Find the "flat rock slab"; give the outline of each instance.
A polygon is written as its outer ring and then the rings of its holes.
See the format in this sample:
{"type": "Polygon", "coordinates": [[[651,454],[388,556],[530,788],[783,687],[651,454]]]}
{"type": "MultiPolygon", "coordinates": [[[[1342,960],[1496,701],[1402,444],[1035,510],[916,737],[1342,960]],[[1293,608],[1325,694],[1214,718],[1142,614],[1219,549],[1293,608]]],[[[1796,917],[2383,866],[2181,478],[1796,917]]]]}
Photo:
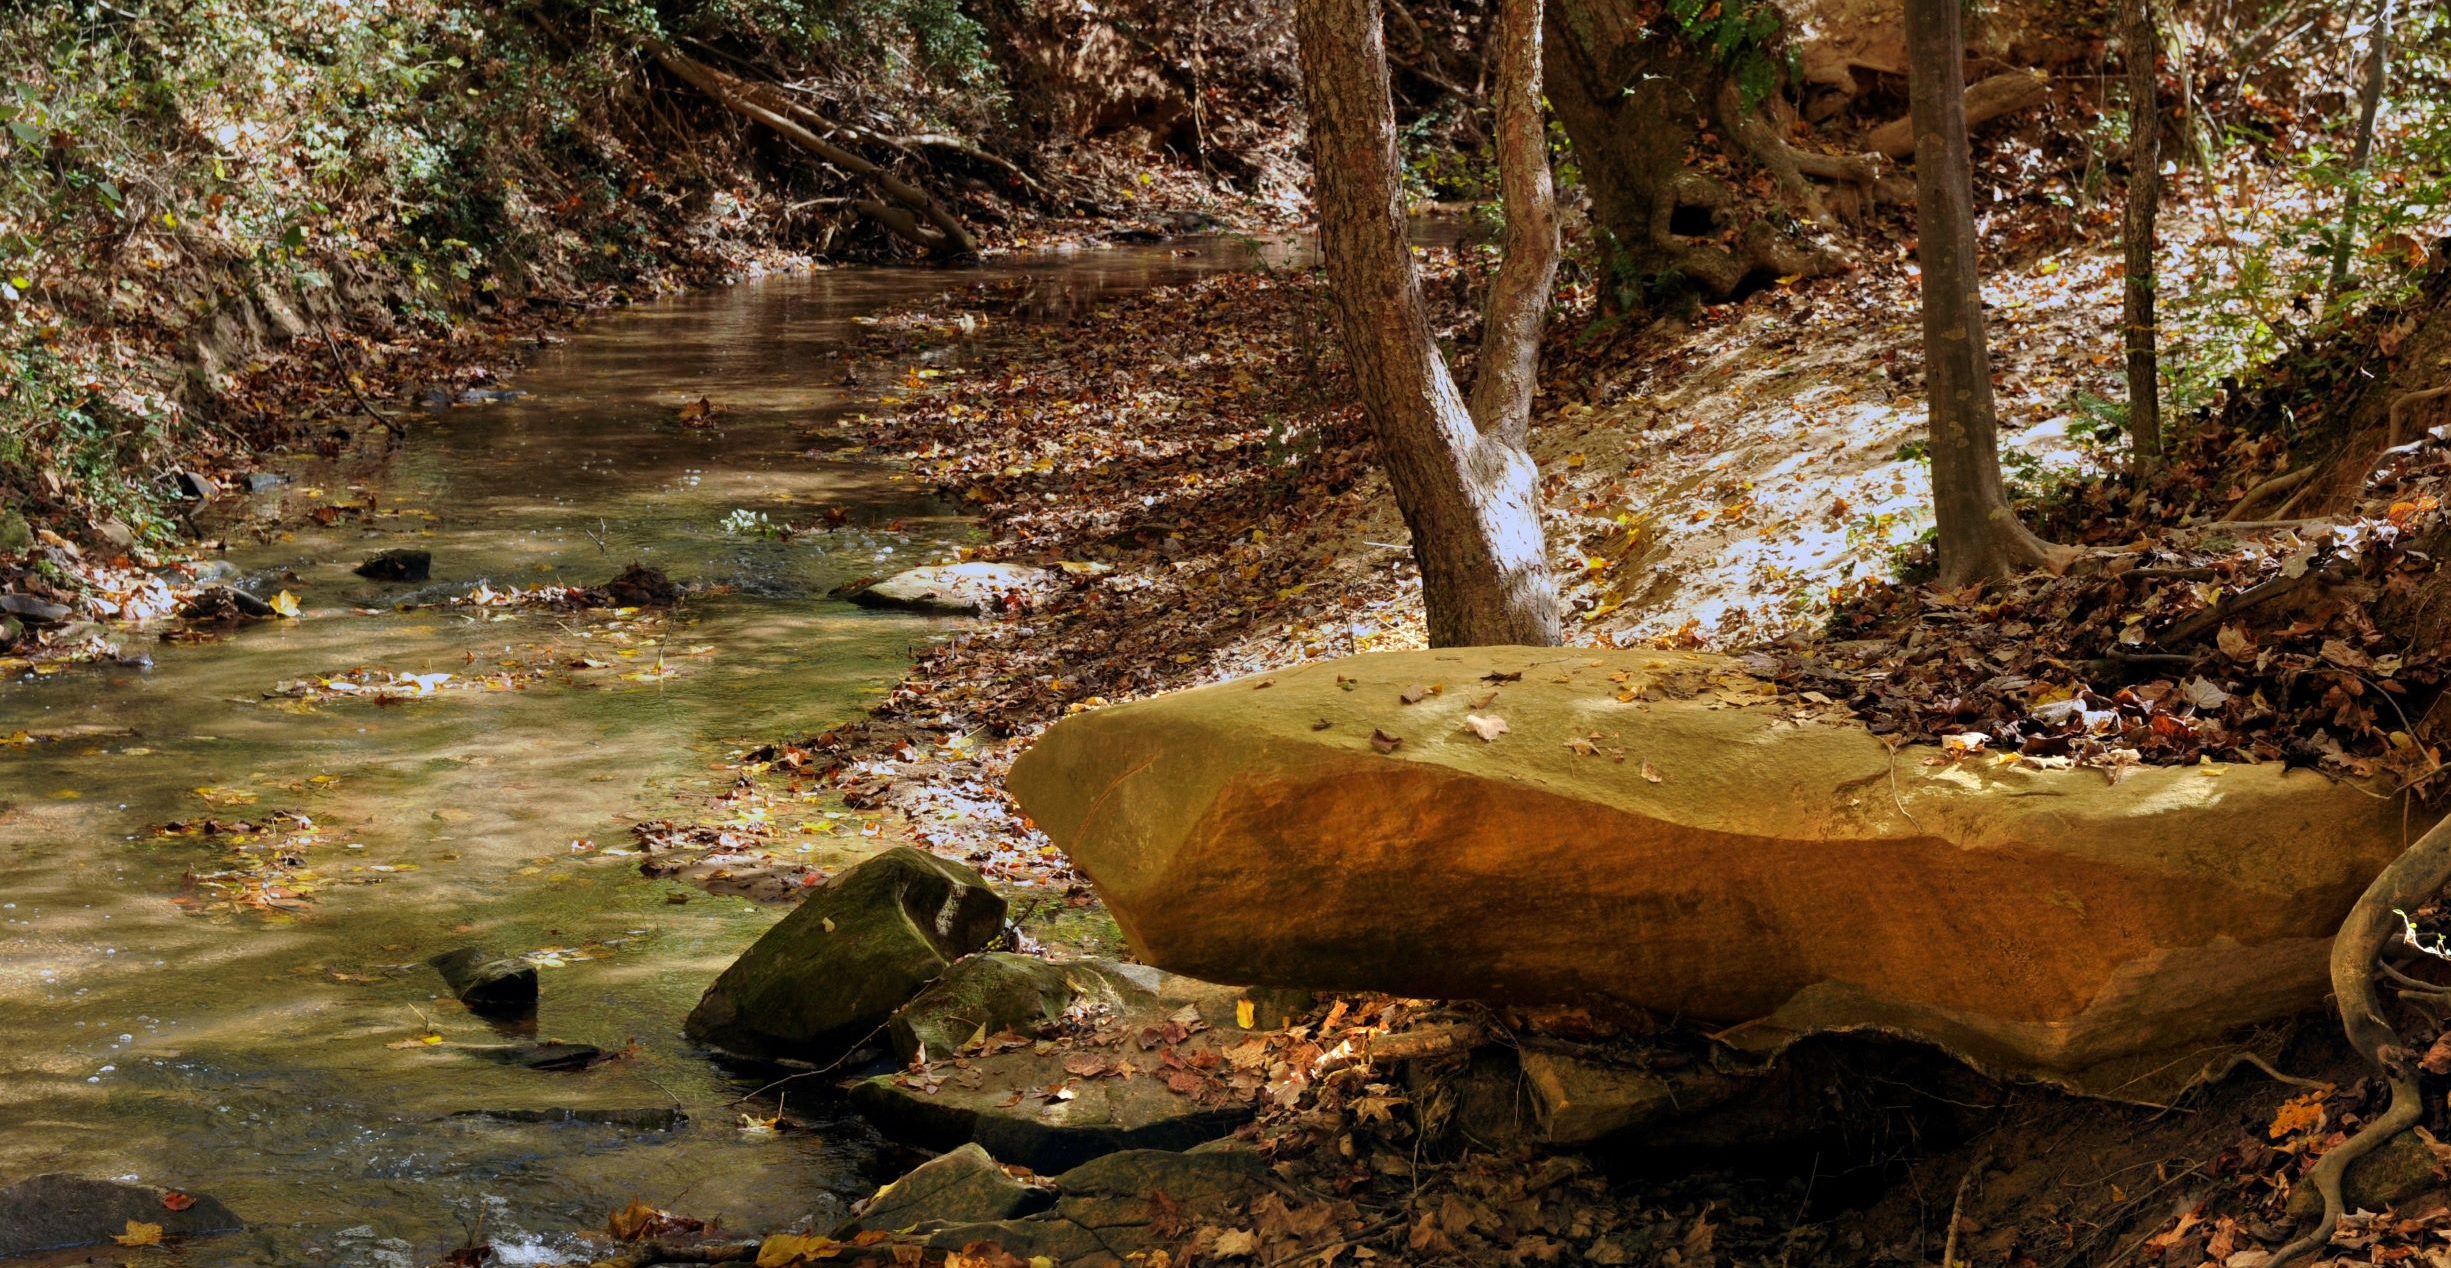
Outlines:
{"type": "Polygon", "coordinates": [[[161,1188],[85,1178],[65,1173],[48,1173],[0,1189],[0,1260],[50,1250],[105,1243],[125,1232],[130,1221],[160,1226],[165,1237],[188,1237],[239,1230],[244,1223],[218,1200],[204,1194],[187,1194],[161,1188]]]}
{"type": "Polygon", "coordinates": [[[925,1070],[872,1077],[851,1086],[851,1103],[888,1136],[927,1148],[947,1149],[974,1141],[998,1159],[1047,1174],[1125,1149],[1182,1150],[1226,1135],[1255,1116],[1259,1040],[1249,1040],[1247,1070],[1217,1055],[1246,1040],[1232,1031],[1206,1031],[1176,1043],[1145,1048],[1129,1042],[1098,1048],[1038,1044],[975,1056],[925,1070]]]}
{"type": "Polygon", "coordinates": [[[1244,1209],[1271,1191],[1286,1192],[1255,1153],[1224,1150],[1188,1154],[1153,1150],[1135,1150],[1110,1154],[1059,1175],[1053,1181],[1060,1194],[1052,1209],[1024,1218],[948,1225],[931,1235],[929,1247],[953,1252],[984,1241],[1024,1260],[1042,1256],[1067,1268],[1101,1268],[1152,1262],[1151,1252],[1184,1246],[1192,1232],[1182,1224],[1184,1210],[1213,1215],[1244,1209]]]}
{"type": "Polygon", "coordinates": [[[968,615],[995,610],[1011,599],[1028,600],[1052,588],[1044,569],[1007,563],[971,562],[909,569],[851,593],[852,601],[863,606],[957,615],[968,615]]]}
{"type": "Polygon", "coordinates": [[[2398,804],[2309,772],[2262,766],[2130,769],[2123,776],[1888,748],[1840,708],[1783,699],[1726,657],[1628,650],[1468,648],[1360,656],[1093,711],[1058,722],[1015,766],[1009,786],[1026,810],[1094,882],[1143,961],[1207,980],[1545,1004],[1622,1005],[1726,1026],[1729,1041],[1772,1048],[1808,1032],[1869,1027],[1935,1042],[1983,1066],[2111,1092],[2158,1056],[2321,1001],[2328,944],[2353,899],[2404,843],[2398,804]]]}

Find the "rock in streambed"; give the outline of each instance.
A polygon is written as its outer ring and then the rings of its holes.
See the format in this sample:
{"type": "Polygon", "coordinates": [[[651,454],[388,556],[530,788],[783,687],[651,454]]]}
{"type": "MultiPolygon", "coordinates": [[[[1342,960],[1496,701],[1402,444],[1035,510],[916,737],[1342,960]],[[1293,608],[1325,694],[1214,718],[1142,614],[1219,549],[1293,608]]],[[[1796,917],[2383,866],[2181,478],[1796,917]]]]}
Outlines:
{"type": "Polygon", "coordinates": [[[2350,902],[2403,843],[2396,803],[2278,765],[2062,771],[1889,748],[1840,709],[1781,698],[1731,658],[1669,652],[1478,647],[1360,656],[1098,710],[1060,721],[1014,766],[1011,791],[1096,885],[1143,961],[1202,978],[1511,1002],[1621,1005],[1733,1027],[1729,1040],[1774,1048],[1802,1033],[1869,1027],[1934,1042],[1988,1067],[2088,1088],[2116,1087],[2136,1064],[2322,999],[2327,946],[2350,902]]]}
{"type": "Polygon", "coordinates": [[[879,1034],[890,1016],[955,961],[986,946],[1002,932],[1006,904],[974,870],[903,846],[837,874],[763,935],[708,990],[685,1024],[690,1037],[711,1047],[752,1058],[832,1062],[879,1034]]]}
{"type": "Polygon", "coordinates": [[[185,1237],[232,1231],[243,1228],[242,1220],[211,1196],[137,1184],[91,1179],[64,1173],[48,1173],[0,1189],[0,1260],[42,1251],[105,1243],[130,1231],[130,1225],[157,1225],[163,1237],[185,1237]]]}

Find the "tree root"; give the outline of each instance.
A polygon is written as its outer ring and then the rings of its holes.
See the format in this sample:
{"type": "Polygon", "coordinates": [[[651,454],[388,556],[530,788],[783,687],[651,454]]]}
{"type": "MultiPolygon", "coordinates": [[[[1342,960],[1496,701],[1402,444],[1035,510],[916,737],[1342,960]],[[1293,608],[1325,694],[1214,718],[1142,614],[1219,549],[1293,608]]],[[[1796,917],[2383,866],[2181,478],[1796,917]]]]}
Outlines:
{"type": "Polygon", "coordinates": [[[2375,969],[2389,943],[2401,932],[2402,912],[2414,910],[2451,883],[2451,817],[2430,829],[2383,870],[2355,903],[2334,942],[2330,959],[2332,982],[2344,1031],[2352,1048],[2383,1073],[2390,1087],[2390,1107],[2318,1161],[2307,1177],[2323,1200],[2323,1211],[2314,1227],[2272,1255],[2265,1268],[2279,1268],[2329,1243],[2346,1212],[2342,1186],[2350,1166],[2422,1120],[2425,1108],[2416,1060],[2386,1016],[2374,984],[2375,969]]]}
{"type": "Polygon", "coordinates": [[[2251,488],[2233,504],[2225,514],[2230,521],[2248,519],[2247,511],[2268,499],[2289,491],[2303,484],[2322,468],[2323,464],[2313,463],[2286,471],[2261,482],[2251,488]]]}
{"type": "Polygon", "coordinates": [[[1768,172],[1782,191],[1815,223],[1827,229],[1838,226],[1809,177],[1845,182],[1856,187],[1862,203],[1868,205],[1874,197],[1877,172],[1867,159],[1826,155],[1800,149],[1782,138],[1757,111],[1746,107],[1735,80],[1725,80],[1716,99],[1717,114],[1729,138],[1768,172]]]}

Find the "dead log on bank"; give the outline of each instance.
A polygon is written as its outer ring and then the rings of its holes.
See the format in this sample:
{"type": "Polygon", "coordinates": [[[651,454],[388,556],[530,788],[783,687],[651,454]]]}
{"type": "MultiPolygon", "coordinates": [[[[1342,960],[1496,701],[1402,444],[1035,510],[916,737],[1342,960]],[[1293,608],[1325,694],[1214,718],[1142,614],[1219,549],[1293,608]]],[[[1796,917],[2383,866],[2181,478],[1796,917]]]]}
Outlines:
{"type": "Polygon", "coordinates": [[[860,179],[877,197],[852,200],[851,208],[932,255],[963,259],[978,254],[977,242],[962,222],[920,187],[855,152],[826,139],[824,133],[836,131],[836,125],[769,85],[745,80],[697,60],[664,43],[650,40],[645,47],[656,62],[730,111],[777,133],[797,148],[860,179]]]}

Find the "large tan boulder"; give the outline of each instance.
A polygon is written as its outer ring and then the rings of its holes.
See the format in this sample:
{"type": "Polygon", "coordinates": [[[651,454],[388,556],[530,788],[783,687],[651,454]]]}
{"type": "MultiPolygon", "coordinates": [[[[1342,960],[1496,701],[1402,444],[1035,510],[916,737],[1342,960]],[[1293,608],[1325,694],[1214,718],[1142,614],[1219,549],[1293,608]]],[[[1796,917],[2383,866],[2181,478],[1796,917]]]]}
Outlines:
{"type": "Polygon", "coordinates": [[[2398,805],[2314,774],[2271,765],[2129,770],[2124,778],[1887,747],[1836,708],[1780,699],[1725,658],[1645,651],[1474,648],[1362,656],[1094,711],[1058,723],[1013,769],[1011,791],[1093,882],[1148,963],[1210,980],[1538,1003],[1621,1004],[1723,1027],[1729,1041],[1771,1047],[1802,1033],[1868,1027],[1932,1040],[1980,1064],[2107,1092],[2229,1028],[2305,1008],[2323,998],[2327,942],[2351,901],[2404,840],[2398,805]]]}

